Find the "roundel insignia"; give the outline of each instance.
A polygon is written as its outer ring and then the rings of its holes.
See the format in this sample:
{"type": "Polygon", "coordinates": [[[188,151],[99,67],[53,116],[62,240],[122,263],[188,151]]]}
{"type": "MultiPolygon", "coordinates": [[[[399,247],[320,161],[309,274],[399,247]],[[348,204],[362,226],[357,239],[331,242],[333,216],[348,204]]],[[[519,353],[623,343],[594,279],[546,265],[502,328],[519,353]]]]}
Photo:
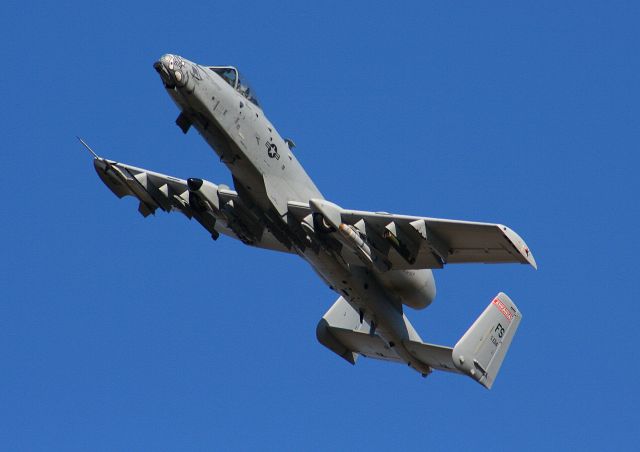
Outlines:
{"type": "Polygon", "coordinates": [[[278,152],[277,146],[274,143],[268,142],[265,143],[267,149],[267,153],[270,158],[274,158],[279,161],[280,156],[278,152]]]}

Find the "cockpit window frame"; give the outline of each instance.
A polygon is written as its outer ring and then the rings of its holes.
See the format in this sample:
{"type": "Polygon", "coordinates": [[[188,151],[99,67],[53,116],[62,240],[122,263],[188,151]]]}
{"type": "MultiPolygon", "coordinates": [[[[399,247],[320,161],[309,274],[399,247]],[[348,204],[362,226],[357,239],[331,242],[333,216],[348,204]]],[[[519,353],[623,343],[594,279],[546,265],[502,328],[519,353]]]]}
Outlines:
{"type": "Polygon", "coordinates": [[[246,79],[243,74],[238,71],[237,72],[238,77],[237,82],[237,91],[245,97],[249,101],[259,108],[261,108],[258,100],[254,92],[253,88],[250,84],[246,82],[246,79]]]}
{"type": "Polygon", "coordinates": [[[251,85],[247,83],[245,78],[235,66],[207,66],[207,68],[222,78],[239,93],[249,101],[259,108],[261,108],[259,102],[251,85]],[[235,75],[234,84],[232,85],[229,80],[224,74],[223,70],[229,70],[233,71],[235,75]]]}
{"type": "Polygon", "coordinates": [[[239,84],[239,72],[237,68],[233,66],[208,66],[208,69],[215,73],[222,78],[229,84],[232,88],[237,89],[239,84]],[[235,75],[234,80],[233,86],[226,77],[220,72],[218,72],[224,70],[229,70],[233,71],[235,75]]]}

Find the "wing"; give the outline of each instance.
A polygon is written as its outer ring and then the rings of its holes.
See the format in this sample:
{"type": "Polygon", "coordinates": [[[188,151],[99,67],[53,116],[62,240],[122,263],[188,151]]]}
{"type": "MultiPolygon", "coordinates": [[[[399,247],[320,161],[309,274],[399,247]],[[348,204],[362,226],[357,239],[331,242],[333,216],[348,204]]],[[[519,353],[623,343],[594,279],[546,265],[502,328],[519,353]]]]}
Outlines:
{"type": "Polygon", "coordinates": [[[138,211],[145,217],[154,213],[159,208],[165,212],[178,211],[184,214],[188,219],[194,218],[209,232],[214,240],[221,234],[236,238],[249,245],[279,251],[289,252],[260,222],[249,210],[244,207],[237,193],[225,186],[198,179],[185,180],[105,159],[95,156],[94,166],[100,178],[117,197],[133,196],[139,200],[138,211]]]}
{"type": "MultiPolygon", "coordinates": [[[[345,225],[366,243],[374,262],[384,261],[391,269],[409,269],[442,268],[444,264],[465,263],[515,263],[528,264],[537,268],[535,260],[528,246],[520,236],[508,227],[500,224],[473,222],[390,214],[383,212],[370,212],[343,209],[327,201],[312,200],[309,205],[289,202],[289,209],[301,222],[310,215],[320,215],[327,220],[332,229],[328,232],[337,236],[345,225]]],[[[348,262],[356,262],[360,257],[348,246],[342,249],[343,258],[348,262]]]]}

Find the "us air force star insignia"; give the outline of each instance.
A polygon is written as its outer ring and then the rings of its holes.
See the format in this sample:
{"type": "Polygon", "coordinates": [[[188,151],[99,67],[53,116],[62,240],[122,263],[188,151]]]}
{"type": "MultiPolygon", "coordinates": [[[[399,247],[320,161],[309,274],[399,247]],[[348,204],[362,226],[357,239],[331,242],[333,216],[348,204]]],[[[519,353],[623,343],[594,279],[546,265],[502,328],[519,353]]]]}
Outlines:
{"type": "Polygon", "coordinates": [[[279,156],[278,152],[277,147],[274,143],[266,142],[267,152],[269,157],[272,158],[276,158],[278,161],[280,156],[279,156]]]}

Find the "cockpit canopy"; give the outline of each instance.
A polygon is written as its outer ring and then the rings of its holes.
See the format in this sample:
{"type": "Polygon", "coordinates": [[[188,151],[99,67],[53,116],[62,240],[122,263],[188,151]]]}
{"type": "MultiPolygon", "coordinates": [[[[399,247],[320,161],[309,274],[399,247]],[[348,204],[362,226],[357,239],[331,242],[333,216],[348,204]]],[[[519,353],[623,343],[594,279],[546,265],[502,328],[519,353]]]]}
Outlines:
{"type": "Polygon", "coordinates": [[[237,69],[236,67],[230,66],[210,66],[209,69],[217,74],[226,81],[229,85],[235,89],[247,99],[255,105],[259,107],[259,103],[254,90],[250,86],[242,75],[237,69]]]}

